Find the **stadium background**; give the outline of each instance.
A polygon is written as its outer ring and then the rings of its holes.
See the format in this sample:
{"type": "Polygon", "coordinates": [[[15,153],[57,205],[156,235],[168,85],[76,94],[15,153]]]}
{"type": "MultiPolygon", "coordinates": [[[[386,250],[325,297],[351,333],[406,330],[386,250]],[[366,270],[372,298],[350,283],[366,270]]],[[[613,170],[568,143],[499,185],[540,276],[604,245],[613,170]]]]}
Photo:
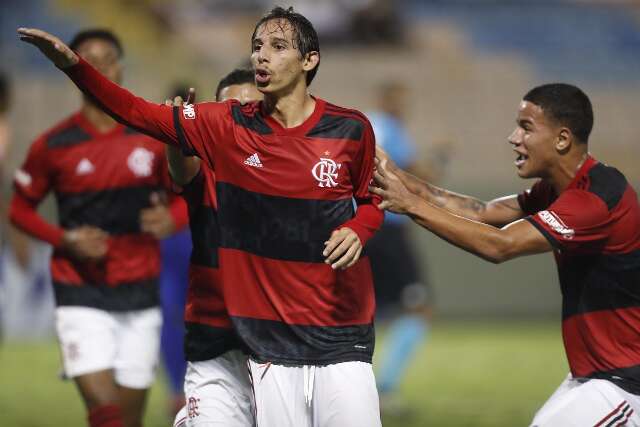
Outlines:
{"type": "MultiPolygon", "coordinates": [[[[513,127],[518,100],[533,85],[555,81],[575,83],[591,96],[596,116],[590,151],[597,157],[619,168],[638,189],[640,182],[638,131],[640,80],[640,2],[628,1],[478,0],[420,1],[348,0],[314,1],[303,0],[277,3],[293,5],[313,22],[320,34],[323,59],[312,92],[335,103],[367,111],[375,108],[374,90],[383,80],[402,80],[412,89],[407,124],[426,164],[434,144],[450,140],[454,149],[441,184],[446,188],[486,198],[517,192],[531,184],[517,178],[507,137],[513,127]]],[[[552,255],[530,257],[495,267],[448,245],[416,228],[413,242],[428,267],[428,276],[437,299],[437,314],[432,337],[419,356],[402,391],[415,410],[411,419],[387,421],[388,426],[524,426],[535,410],[561,381],[567,370],[559,333],[560,294],[552,255]]],[[[200,100],[211,99],[219,77],[242,62],[249,51],[249,37],[257,17],[273,5],[273,1],[125,0],[2,0],[0,7],[0,67],[12,81],[13,102],[11,107],[12,145],[4,170],[3,195],[10,194],[10,177],[36,135],[78,107],[78,91],[34,50],[19,44],[14,30],[19,26],[40,27],[66,39],[86,26],[108,26],[120,36],[125,46],[125,86],[148,99],[163,101],[174,82],[190,82],[198,91],[200,100]]],[[[23,284],[15,276],[0,284],[5,329],[0,351],[0,426],[58,426],[83,416],[74,388],[58,381],[59,360],[50,324],[50,296],[43,285],[23,299],[12,297],[23,284]]],[[[146,426],[166,425],[162,404],[164,389],[158,385],[152,393],[146,426]]],[[[53,219],[53,202],[44,204],[42,212],[53,219]]]]}

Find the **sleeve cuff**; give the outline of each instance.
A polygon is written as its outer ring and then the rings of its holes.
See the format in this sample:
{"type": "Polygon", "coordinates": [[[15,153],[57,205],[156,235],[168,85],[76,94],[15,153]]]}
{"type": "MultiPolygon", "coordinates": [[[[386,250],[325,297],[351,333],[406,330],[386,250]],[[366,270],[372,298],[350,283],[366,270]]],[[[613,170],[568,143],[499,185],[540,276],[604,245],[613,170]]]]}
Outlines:
{"type": "Polygon", "coordinates": [[[530,223],[547,239],[554,249],[561,249],[561,246],[555,237],[532,217],[533,216],[530,216],[523,218],[530,223]]]}

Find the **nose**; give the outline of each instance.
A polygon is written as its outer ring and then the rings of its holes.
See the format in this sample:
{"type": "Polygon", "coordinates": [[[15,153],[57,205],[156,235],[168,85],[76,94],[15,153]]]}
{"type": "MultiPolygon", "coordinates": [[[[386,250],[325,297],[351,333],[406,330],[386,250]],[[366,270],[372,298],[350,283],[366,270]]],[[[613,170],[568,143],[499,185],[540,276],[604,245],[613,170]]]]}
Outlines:
{"type": "Polygon", "coordinates": [[[256,57],[257,62],[260,63],[268,62],[268,53],[266,48],[264,45],[254,52],[254,54],[256,57]]]}
{"type": "Polygon", "coordinates": [[[507,139],[509,143],[513,145],[517,145],[521,143],[521,129],[517,126],[508,137],[507,139]]]}

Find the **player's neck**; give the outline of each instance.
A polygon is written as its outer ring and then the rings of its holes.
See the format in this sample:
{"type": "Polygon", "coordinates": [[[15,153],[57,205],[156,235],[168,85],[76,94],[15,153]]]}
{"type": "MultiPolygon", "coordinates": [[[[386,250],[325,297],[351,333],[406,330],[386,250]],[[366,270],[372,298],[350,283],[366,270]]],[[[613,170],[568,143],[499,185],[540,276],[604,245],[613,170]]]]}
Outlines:
{"type": "Polygon", "coordinates": [[[265,108],[265,112],[285,128],[292,128],[300,125],[306,121],[314,112],[316,100],[308,93],[306,85],[298,85],[288,93],[283,95],[279,94],[266,94],[264,102],[265,108]]]}
{"type": "Polygon", "coordinates": [[[116,126],[117,126],[117,122],[93,103],[89,101],[85,100],[82,105],[81,112],[87,120],[97,131],[101,133],[105,133],[111,130],[116,126]]]}
{"type": "Polygon", "coordinates": [[[566,189],[576,176],[579,170],[581,169],[588,157],[588,152],[580,150],[566,158],[559,162],[557,167],[550,176],[549,180],[558,195],[559,194],[566,189]]]}

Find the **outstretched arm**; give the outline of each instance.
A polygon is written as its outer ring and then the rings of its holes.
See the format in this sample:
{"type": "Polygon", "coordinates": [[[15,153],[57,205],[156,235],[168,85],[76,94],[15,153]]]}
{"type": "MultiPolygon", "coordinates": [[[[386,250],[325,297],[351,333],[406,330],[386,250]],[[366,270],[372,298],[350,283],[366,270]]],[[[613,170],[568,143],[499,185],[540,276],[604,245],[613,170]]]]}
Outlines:
{"type": "Polygon", "coordinates": [[[376,155],[377,163],[384,166],[387,170],[397,176],[407,189],[412,193],[433,205],[439,207],[459,216],[476,221],[495,226],[503,226],[526,216],[519,205],[516,194],[499,198],[486,202],[473,197],[460,194],[440,188],[420,179],[397,166],[382,149],[376,148],[376,155]]]}
{"type": "MultiPolygon", "coordinates": [[[[174,146],[166,146],[166,155],[168,163],[170,176],[175,183],[180,186],[184,186],[193,180],[200,170],[201,164],[200,159],[194,156],[186,156],[181,150],[174,146]]],[[[183,102],[181,96],[176,96],[173,101],[169,100],[165,101],[165,105],[177,107],[182,106],[183,102]]],[[[195,102],[195,88],[190,88],[186,103],[191,104],[195,102]]]]}
{"type": "Polygon", "coordinates": [[[106,112],[118,121],[166,143],[177,145],[179,141],[174,125],[174,112],[173,107],[155,104],[138,97],[106,78],[80,57],[58,38],[41,30],[26,28],[19,28],[20,39],[35,46],[60,69],[67,74],[82,91],[89,96],[106,112]]]}
{"type": "Polygon", "coordinates": [[[462,249],[493,263],[500,263],[521,256],[551,251],[552,247],[548,240],[530,223],[524,220],[518,220],[503,227],[499,228],[456,215],[427,201],[423,198],[410,191],[396,175],[388,171],[383,165],[379,165],[374,177],[377,187],[372,187],[371,191],[383,198],[383,202],[380,206],[397,213],[407,214],[417,223],[445,240],[462,249]]]}

